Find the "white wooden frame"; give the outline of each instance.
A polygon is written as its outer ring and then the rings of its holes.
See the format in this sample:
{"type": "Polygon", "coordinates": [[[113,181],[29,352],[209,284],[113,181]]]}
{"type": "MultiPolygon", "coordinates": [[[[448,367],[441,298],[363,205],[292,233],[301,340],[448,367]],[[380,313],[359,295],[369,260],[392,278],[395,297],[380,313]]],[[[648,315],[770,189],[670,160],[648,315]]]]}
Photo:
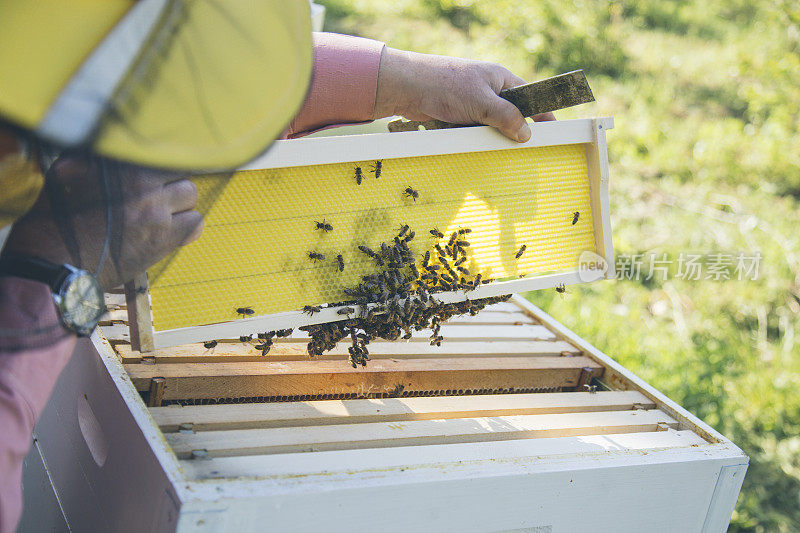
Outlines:
{"type": "MultiPolygon", "coordinates": [[[[628,503],[625,494],[633,495],[682,482],[703,470],[706,488],[710,477],[717,482],[703,491],[704,501],[692,501],[693,508],[708,506],[699,531],[721,533],[726,530],[749,460],[733,443],[527,301],[516,295],[512,301],[606,368],[604,377],[625,390],[638,390],[679,423],[676,431],[650,433],[660,437],[664,447],[654,448],[634,435],[583,437],[320,452],[274,456],[248,456],[230,459],[242,462],[242,478],[203,479],[202,471],[213,470],[211,461],[182,462],[177,459],[116,354],[98,330],[91,339],[81,341],[37,427],[36,437],[74,530],[104,530],[112,523],[121,531],[213,531],[310,530],[311,516],[325,517],[327,531],[360,530],[368,523],[383,531],[436,530],[494,531],[544,525],[525,522],[532,517],[560,517],[561,525],[551,531],[593,530],[597,501],[617,506],[601,515],[619,515],[613,531],[640,531],[645,522],[649,531],[675,531],[684,510],[674,508],[675,521],[646,521],[654,509],[628,503]],[[95,466],[78,428],[75,398],[86,397],[108,446],[108,458],[102,467],[95,466]],[[569,491],[573,481],[597,480],[596,495],[564,492],[553,507],[540,507],[541,491],[569,491]],[[477,518],[469,512],[473,505],[483,510],[488,500],[505,506],[477,518]],[[441,493],[458,494],[459,501],[441,502],[441,493]],[[616,497],[612,503],[602,495],[612,488],[616,497]],[[706,441],[683,438],[691,431],[706,441]],[[449,509],[447,503],[458,504],[459,513],[449,509]],[[500,501],[497,492],[515,499],[500,501]],[[434,512],[438,506],[447,524],[434,512]]],[[[678,485],[672,494],[690,491],[694,487],[678,485]]]]}
{"type": "MultiPolygon", "coordinates": [[[[533,123],[531,139],[525,143],[513,142],[491,127],[473,127],[407,132],[384,133],[276,141],[266,154],[240,169],[246,170],[276,168],[394,158],[574,144],[585,144],[596,247],[602,264],[569,272],[527,277],[482,285],[475,290],[437,293],[435,298],[444,304],[542,289],[615,277],[613,248],[611,235],[608,185],[609,181],[608,158],[605,131],[614,127],[613,117],[600,118],[542,122],[533,123]]],[[[239,319],[233,321],[158,331],[154,330],[150,321],[139,320],[132,311],[128,323],[140,325],[131,339],[134,350],[143,351],[217,339],[232,339],[262,331],[270,331],[341,320],[340,307],[328,307],[311,316],[298,310],[239,319]]],[[[132,310],[147,309],[142,305],[138,306],[129,301],[128,308],[132,310]]],[[[357,307],[354,316],[364,310],[357,307]]],[[[140,293],[139,302],[146,301],[140,293]]]]}

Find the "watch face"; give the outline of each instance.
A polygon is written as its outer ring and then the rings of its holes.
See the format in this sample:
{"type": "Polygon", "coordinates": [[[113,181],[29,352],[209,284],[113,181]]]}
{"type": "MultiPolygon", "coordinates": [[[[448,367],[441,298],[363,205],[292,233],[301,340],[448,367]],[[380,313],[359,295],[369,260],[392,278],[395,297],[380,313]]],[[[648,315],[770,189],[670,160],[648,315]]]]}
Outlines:
{"type": "Polygon", "coordinates": [[[60,307],[63,321],[77,331],[91,331],[96,325],[100,317],[105,311],[104,298],[102,288],[93,276],[83,271],[79,271],[69,277],[61,293],[60,307]]]}

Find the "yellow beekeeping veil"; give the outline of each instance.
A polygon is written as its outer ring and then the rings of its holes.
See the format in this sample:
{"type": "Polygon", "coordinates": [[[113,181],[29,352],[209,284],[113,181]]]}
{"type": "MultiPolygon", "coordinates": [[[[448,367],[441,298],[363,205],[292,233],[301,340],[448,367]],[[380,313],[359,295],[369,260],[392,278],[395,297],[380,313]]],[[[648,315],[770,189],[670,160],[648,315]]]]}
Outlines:
{"type": "Polygon", "coordinates": [[[140,0],[136,3],[129,0],[4,0],[0,5],[0,117],[58,145],[87,147],[99,154],[143,165],[194,171],[230,169],[257,156],[282,132],[303,102],[313,66],[309,6],[307,0],[140,0]]]}

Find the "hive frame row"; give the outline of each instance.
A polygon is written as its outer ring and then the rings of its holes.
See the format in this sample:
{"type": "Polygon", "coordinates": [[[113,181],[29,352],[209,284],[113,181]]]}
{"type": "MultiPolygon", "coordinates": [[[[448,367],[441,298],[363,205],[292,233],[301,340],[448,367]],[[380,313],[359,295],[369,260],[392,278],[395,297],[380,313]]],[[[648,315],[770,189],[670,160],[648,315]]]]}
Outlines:
{"type": "MultiPolygon", "coordinates": [[[[36,444],[50,464],[71,466],[53,469],[54,487],[71,487],[61,495],[63,505],[71,511],[71,526],[87,529],[105,515],[130,530],[175,531],[223,531],[235,526],[241,531],[259,531],[266,522],[280,529],[298,529],[316,516],[331,520],[364,521],[367,514],[385,530],[410,530],[408,521],[430,519],[437,508],[447,520],[457,519],[464,530],[495,530],[508,522],[507,530],[530,525],[531,517],[561,522],[561,529],[589,529],[599,518],[616,524],[615,531],[640,531],[643,523],[657,531],[673,531],[691,516],[683,506],[688,499],[693,511],[708,509],[698,523],[684,531],[725,532],[747,467],[748,458],[726,438],[521,297],[515,296],[511,301],[605,368],[604,381],[618,390],[638,391],[679,424],[677,429],[648,434],[660,440],[692,432],[707,443],[666,445],[656,448],[611,447],[604,453],[586,453],[586,436],[560,439],[556,451],[546,438],[490,444],[502,448],[518,446],[498,462],[499,449],[466,462],[456,445],[422,446],[357,450],[358,468],[334,475],[330,466],[347,466],[337,459],[320,466],[315,453],[292,456],[297,460],[266,477],[269,457],[246,457],[251,475],[222,479],[203,479],[176,456],[101,330],[81,342],[58,384],[55,397],[62,401],[48,406],[37,429],[36,444]],[[542,492],[553,491],[556,483],[566,491],[554,506],[541,507],[542,492]],[[102,430],[101,452],[87,448],[85,430],[102,430]],[[423,510],[404,506],[411,493],[417,502],[429,502],[423,510]],[[660,502],[666,495],[683,496],[680,502],[660,502]],[[486,508],[486,499],[493,503],[483,516],[469,511],[486,508]],[[619,498],[603,497],[612,486],[619,498]],[[77,424],[83,406],[83,418],[95,424],[77,424]],[[667,507],[671,507],[671,521],[663,519],[667,507]],[[460,499],[441,499],[447,491],[460,499]],[[456,504],[462,512],[443,512],[456,504]],[[361,502],[352,512],[346,511],[353,502],[361,502]],[[108,487],[114,490],[93,491],[91,487],[108,487]],[[469,495],[457,489],[469,485],[469,495]],[[584,502],[576,514],[575,501],[584,502]],[[704,490],[698,489],[701,473],[704,490]]],[[[216,459],[196,462],[197,468],[211,469],[216,459]]],[[[323,452],[343,457],[356,452],[323,452]]],[[[477,455],[481,445],[468,445],[477,455]]]]}

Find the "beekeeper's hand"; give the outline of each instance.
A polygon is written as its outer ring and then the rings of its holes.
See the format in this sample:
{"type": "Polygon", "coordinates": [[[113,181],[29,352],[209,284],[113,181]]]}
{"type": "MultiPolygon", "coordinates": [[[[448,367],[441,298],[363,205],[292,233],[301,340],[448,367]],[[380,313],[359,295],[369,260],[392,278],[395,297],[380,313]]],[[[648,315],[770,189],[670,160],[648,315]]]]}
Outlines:
{"type": "MultiPolygon", "coordinates": [[[[485,124],[494,127],[514,141],[525,142],[531,137],[531,131],[518,109],[511,103],[497,96],[501,90],[527,83],[503,67],[497,64],[444,56],[422,54],[385,47],[381,56],[374,119],[398,114],[416,122],[435,119],[458,124],[485,124]]],[[[533,117],[534,121],[556,120],[552,113],[545,113],[533,117]]]]}
{"type": "Polygon", "coordinates": [[[53,164],[47,174],[44,187],[32,209],[15,223],[8,239],[5,249],[42,258],[57,264],[67,263],[94,273],[98,265],[106,235],[106,206],[102,173],[106,174],[111,210],[111,230],[107,258],[97,278],[106,291],[132,279],[179,246],[189,243],[199,236],[203,227],[202,215],[194,210],[197,200],[197,187],[184,176],[83,155],[63,156],[53,164]]]}

